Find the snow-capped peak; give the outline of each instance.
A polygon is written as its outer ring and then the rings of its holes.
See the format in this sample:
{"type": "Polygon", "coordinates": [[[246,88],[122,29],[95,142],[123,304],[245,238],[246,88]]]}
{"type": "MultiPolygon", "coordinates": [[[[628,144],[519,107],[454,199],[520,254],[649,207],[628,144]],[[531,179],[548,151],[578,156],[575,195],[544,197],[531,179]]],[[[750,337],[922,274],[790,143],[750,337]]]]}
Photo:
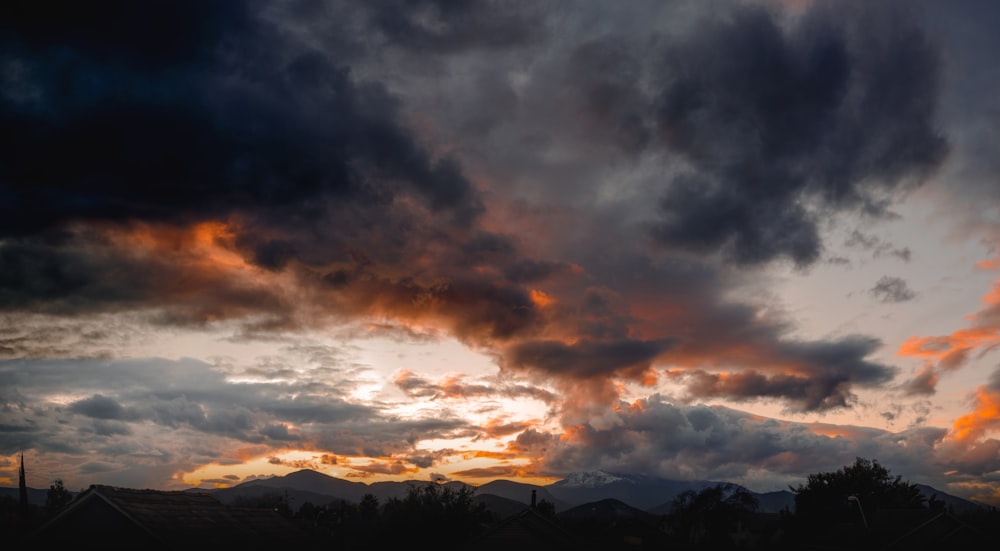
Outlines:
{"type": "Polygon", "coordinates": [[[579,487],[594,488],[624,480],[622,476],[617,475],[603,471],[591,471],[587,472],[574,472],[567,475],[563,480],[561,485],[568,487],[579,487]]]}

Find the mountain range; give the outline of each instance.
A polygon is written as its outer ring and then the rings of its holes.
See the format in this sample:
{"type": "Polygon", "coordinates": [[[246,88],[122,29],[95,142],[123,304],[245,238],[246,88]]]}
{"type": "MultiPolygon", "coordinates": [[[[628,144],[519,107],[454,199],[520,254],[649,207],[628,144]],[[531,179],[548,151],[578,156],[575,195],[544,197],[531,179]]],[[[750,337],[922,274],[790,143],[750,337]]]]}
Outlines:
{"type": "MultiPolygon", "coordinates": [[[[698,491],[721,484],[735,489],[742,487],[733,483],[707,480],[681,481],[645,475],[625,474],[597,471],[571,474],[559,481],[546,485],[534,485],[505,480],[495,480],[478,487],[455,481],[443,483],[443,487],[457,491],[463,488],[473,489],[476,499],[486,502],[490,510],[509,509],[515,512],[531,502],[533,493],[536,500],[552,503],[557,513],[609,499],[618,501],[632,508],[655,514],[667,514],[674,498],[686,490],[698,491]]],[[[210,490],[196,489],[192,491],[208,491],[225,503],[232,503],[240,499],[280,493],[289,499],[293,509],[306,502],[321,505],[339,501],[358,503],[365,494],[371,494],[381,502],[388,499],[405,497],[411,486],[428,484],[424,481],[386,482],[367,483],[344,480],[305,468],[287,475],[253,480],[228,488],[210,490]]],[[[794,494],[787,490],[759,493],[743,488],[757,499],[761,512],[794,511],[794,494]]],[[[935,498],[956,513],[979,509],[982,505],[938,490],[930,486],[916,484],[926,499],[935,498]]]]}
{"type": "MultiPolygon", "coordinates": [[[[702,480],[680,481],[644,475],[614,473],[597,471],[571,474],[559,481],[546,485],[534,485],[505,480],[495,480],[480,486],[473,486],[457,481],[442,483],[443,487],[456,491],[466,488],[473,490],[476,500],[484,503],[488,509],[501,515],[513,514],[530,504],[533,496],[539,502],[545,501],[552,504],[557,514],[574,510],[595,510],[599,508],[621,511],[641,511],[652,514],[664,514],[669,512],[672,500],[683,491],[697,491],[721,484],[734,489],[742,487],[732,483],[702,480]],[[613,502],[617,508],[607,509],[613,502]]],[[[242,500],[278,495],[287,498],[293,510],[308,502],[318,506],[339,502],[358,503],[367,494],[373,495],[381,503],[393,498],[405,498],[411,487],[425,485],[426,481],[381,482],[367,483],[345,480],[304,468],[287,475],[251,480],[232,487],[215,489],[193,488],[187,491],[208,492],[224,503],[231,504],[242,500]]],[[[757,499],[760,512],[794,511],[794,494],[788,490],[760,493],[743,488],[757,499]]],[[[916,484],[926,499],[935,498],[956,514],[978,510],[982,505],[938,490],[930,486],[916,484]]],[[[45,503],[46,490],[29,489],[29,501],[40,505],[45,503]]],[[[0,496],[18,497],[18,488],[0,488],[0,496]]]]}

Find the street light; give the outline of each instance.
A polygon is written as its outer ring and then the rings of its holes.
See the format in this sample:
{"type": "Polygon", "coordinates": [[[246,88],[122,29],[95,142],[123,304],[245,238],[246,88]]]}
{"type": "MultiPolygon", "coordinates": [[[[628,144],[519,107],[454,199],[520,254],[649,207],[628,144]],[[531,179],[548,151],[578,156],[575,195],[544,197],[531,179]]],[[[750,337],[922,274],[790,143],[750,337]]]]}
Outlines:
{"type": "Polygon", "coordinates": [[[856,502],[858,506],[865,528],[867,529],[869,528],[863,509],[860,499],[854,495],[850,495],[847,499],[852,502],[856,502]]]}

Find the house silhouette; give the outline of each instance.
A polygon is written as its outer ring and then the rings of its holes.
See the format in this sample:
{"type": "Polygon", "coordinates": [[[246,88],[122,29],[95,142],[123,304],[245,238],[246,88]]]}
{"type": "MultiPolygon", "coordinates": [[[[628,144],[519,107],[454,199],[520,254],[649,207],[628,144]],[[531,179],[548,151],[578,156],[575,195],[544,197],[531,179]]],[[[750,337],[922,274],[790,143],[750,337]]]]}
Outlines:
{"type": "Polygon", "coordinates": [[[314,543],[309,533],[273,509],[258,509],[227,506],[208,493],[202,492],[168,491],[131,489],[102,485],[92,485],[50,520],[25,537],[23,541],[33,545],[90,543],[97,546],[112,547],[124,546],[155,550],[216,548],[233,545],[247,545],[253,548],[270,545],[308,545],[314,543]]]}

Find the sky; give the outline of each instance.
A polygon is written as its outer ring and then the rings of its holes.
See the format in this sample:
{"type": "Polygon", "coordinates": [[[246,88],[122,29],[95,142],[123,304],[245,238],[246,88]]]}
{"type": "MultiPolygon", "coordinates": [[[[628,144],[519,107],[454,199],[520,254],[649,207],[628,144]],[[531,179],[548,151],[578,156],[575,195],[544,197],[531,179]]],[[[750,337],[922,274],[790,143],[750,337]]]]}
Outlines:
{"type": "Polygon", "coordinates": [[[0,13],[0,486],[15,486],[22,453],[30,487],[46,488],[58,478],[72,491],[96,484],[163,489],[223,487],[306,468],[354,481],[457,480],[477,485],[499,478],[544,485],[579,471],[638,473],[675,479],[732,481],[758,492],[780,490],[866,457],[913,482],[986,503],[1000,504],[1000,70],[1000,5],[989,1],[732,0],[598,1],[209,1],[3,2],[0,13]]]}

